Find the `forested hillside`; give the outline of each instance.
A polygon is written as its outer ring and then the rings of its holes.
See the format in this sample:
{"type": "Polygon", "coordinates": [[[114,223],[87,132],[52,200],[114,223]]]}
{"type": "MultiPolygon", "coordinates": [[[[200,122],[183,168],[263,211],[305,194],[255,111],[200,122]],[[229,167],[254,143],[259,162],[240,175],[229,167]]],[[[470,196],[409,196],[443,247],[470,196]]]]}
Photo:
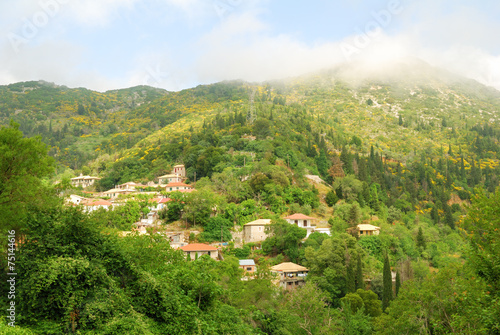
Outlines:
{"type": "MultiPolygon", "coordinates": [[[[19,226],[24,235],[20,249],[19,324],[37,334],[83,333],[88,334],[397,334],[500,333],[499,250],[500,92],[416,61],[375,70],[349,65],[301,77],[262,83],[224,82],[171,93],[146,86],[100,93],[82,89],[71,89],[42,82],[21,83],[0,87],[0,122],[16,121],[25,137],[39,136],[51,147],[37,149],[46,168],[31,193],[44,195],[52,201],[22,205],[19,226]],[[58,205],[55,194],[65,194],[64,180],[81,173],[101,176],[95,190],[105,191],[121,183],[155,181],[179,163],[185,164],[188,181],[196,187],[196,193],[167,192],[171,202],[161,216],[165,230],[178,223],[202,231],[195,239],[199,242],[230,241],[246,222],[261,218],[272,219],[268,238],[260,244],[249,243],[236,247],[231,243],[221,251],[226,259],[217,262],[205,256],[189,262],[181,252],[170,249],[168,241],[156,235],[120,237],[112,231],[130,224],[116,223],[121,214],[102,211],[90,214],[58,205]],[[285,293],[273,285],[269,267],[284,261],[299,263],[309,269],[305,287],[285,293]],[[281,219],[296,212],[318,217],[318,226],[330,228],[330,234],[312,233],[306,240],[306,231],[281,219]],[[259,268],[256,278],[242,281],[237,259],[254,258],[259,268]],[[359,237],[356,226],[362,223],[380,226],[380,235],[359,237]],[[309,175],[318,175],[324,182],[312,182],[309,175]]],[[[5,154],[30,145],[13,123],[0,129],[5,154]],[[14,133],[19,141],[11,142],[14,133]]],[[[0,179],[0,197],[3,189],[13,181],[0,179]]],[[[11,155],[4,154],[5,162],[18,163],[11,155]]],[[[8,163],[0,166],[3,177],[7,175],[8,163]]]]}

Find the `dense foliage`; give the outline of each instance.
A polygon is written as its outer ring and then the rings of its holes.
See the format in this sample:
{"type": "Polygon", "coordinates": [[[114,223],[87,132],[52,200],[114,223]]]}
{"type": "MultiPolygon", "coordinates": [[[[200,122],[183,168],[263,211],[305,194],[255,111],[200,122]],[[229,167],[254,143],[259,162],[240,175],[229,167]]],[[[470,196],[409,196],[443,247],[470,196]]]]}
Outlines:
{"type": "MultiPolygon", "coordinates": [[[[226,82],[173,93],[144,87],[101,93],[61,87],[42,82],[29,82],[0,87],[0,118],[6,126],[11,118],[19,123],[0,128],[0,206],[2,227],[18,229],[18,334],[71,334],[397,334],[500,333],[499,211],[500,133],[496,113],[500,105],[500,93],[462,79],[439,74],[424,82],[408,73],[406,81],[375,80],[350,83],[334,71],[313,77],[254,85],[238,82],[226,82]],[[205,255],[189,262],[181,251],[173,250],[162,234],[119,236],[114,230],[127,230],[148,211],[149,199],[132,196],[116,208],[88,213],[61,205],[58,196],[69,188],[68,178],[79,173],[100,175],[98,190],[105,190],[127,181],[145,182],[170,172],[173,164],[185,163],[188,180],[195,183],[196,192],[168,192],[167,208],[160,213],[163,224],[198,229],[197,242],[237,240],[245,223],[260,218],[272,219],[265,242],[233,246],[231,242],[223,251],[224,261],[215,261],[205,255]],[[289,260],[309,268],[305,287],[286,293],[274,285],[269,266],[289,260]],[[318,226],[330,227],[330,235],[314,233],[305,239],[307,231],[282,220],[283,215],[301,213],[318,217],[318,226]],[[259,269],[254,277],[243,281],[237,258],[254,258],[259,269]],[[381,234],[359,237],[359,223],[379,225],[381,234]],[[249,106],[248,95],[255,95],[253,106],[249,106]]],[[[2,290],[7,291],[6,271],[2,271],[2,290]]],[[[0,320],[0,332],[9,328],[0,320]]],[[[1,302],[5,307],[7,295],[2,293],[1,302]]]]}

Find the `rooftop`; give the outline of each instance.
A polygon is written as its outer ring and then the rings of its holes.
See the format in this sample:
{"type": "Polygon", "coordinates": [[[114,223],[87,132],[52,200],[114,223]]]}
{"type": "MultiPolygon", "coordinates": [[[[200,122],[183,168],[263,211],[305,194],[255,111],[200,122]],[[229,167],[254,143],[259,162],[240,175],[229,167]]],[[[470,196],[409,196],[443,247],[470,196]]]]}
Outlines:
{"type": "Polygon", "coordinates": [[[371,231],[380,230],[380,227],[375,226],[370,224],[358,224],[357,227],[358,227],[360,231],[371,231]]]}
{"type": "Polygon", "coordinates": [[[215,251],[219,249],[207,244],[197,243],[193,243],[182,247],[180,249],[184,251],[215,251]]]}
{"type": "Polygon", "coordinates": [[[97,201],[85,203],[84,205],[87,206],[109,206],[114,205],[111,202],[103,200],[97,200],[97,201]]]}
{"type": "Polygon", "coordinates": [[[300,220],[317,220],[317,218],[312,217],[305,215],[301,213],[296,213],[294,214],[286,217],[283,219],[300,220]]]}
{"type": "Polygon", "coordinates": [[[271,223],[271,219],[260,219],[256,220],[246,223],[245,226],[260,225],[267,225],[271,223]]]}
{"type": "Polygon", "coordinates": [[[244,260],[239,260],[239,265],[242,266],[255,266],[255,264],[254,260],[250,259],[242,259],[244,260]]]}
{"type": "Polygon", "coordinates": [[[307,268],[291,262],[283,262],[285,263],[281,263],[272,267],[271,268],[272,271],[287,272],[292,272],[309,271],[307,268]]]}

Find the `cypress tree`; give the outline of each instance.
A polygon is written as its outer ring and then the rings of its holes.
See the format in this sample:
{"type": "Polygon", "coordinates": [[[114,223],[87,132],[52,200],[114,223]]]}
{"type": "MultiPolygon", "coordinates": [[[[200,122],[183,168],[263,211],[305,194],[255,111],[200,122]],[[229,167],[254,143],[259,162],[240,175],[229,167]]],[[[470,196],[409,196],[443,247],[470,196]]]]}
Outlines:
{"type": "Polygon", "coordinates": [[[419,228],[416,240],[416,244],[419,249],[423,250],[426,248],[426,244],[425,239],[423,235],[423,232],[421,227],[419,227],[419,228]]]}
{"type": "Polygon", "coordinates": [[[390,266],[388,257],[387,252],[385,254],[383,270],[383,281],[382,304],[382,308],[384,312],[388,306],[389,306],[390,302],[393,298],[392,282],[392,278],[390,266]]]}
{"type": "Polygon", "coordinates": [[[349,262],[347,266],[347,276],[346,281],[347,289],[347,293],[354,293],[356,290],[356,285],[354,273],[353,268],[351,262],[349,262]]]}
{"type": "Polygon", "coordinates": [[[356,282],[356,289],[363,289],[364,291],[365,287],[363,277],[363,270],[362,265],[361,256],[358,252],[357,263],[356,282]]]}
{"type": "Polygon", "coordinates": [[[398,293],[401,285],[400,276],[399,270],[397,270],[396,275],[395,292],[396,296],[398,296],[398,293]]]}

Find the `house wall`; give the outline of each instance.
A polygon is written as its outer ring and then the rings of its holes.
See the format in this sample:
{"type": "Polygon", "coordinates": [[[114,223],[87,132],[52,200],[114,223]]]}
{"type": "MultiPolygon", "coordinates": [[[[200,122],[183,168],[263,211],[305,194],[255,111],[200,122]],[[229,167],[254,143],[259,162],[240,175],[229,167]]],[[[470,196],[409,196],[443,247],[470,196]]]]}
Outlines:
{"type": "Polygon", "coordinates": [[[267,234],[265,232],[265,225],[251,225],[249,226],[245,226],[244,229],[244,238],[245,242],[256,242],[263,241],[267,238],[267,234]]]}
{"type": "Polygon", "coordinates": [[[185,253],[188,253],[192,261],[196,259],[196,254],[198,254],[198,258],[202,256],[203,255],[209,254],[212,259],[217,260],[218,256],[218,250],[214,250],[216,251],[189,251],[185,253]]]}
{"type": "Polygon", "coordinates": [[[239,266],[244,270],[244,272],[250,273],[254,273],[256,270],[256,266],[254,265],[243,265],[239,266]]]}

